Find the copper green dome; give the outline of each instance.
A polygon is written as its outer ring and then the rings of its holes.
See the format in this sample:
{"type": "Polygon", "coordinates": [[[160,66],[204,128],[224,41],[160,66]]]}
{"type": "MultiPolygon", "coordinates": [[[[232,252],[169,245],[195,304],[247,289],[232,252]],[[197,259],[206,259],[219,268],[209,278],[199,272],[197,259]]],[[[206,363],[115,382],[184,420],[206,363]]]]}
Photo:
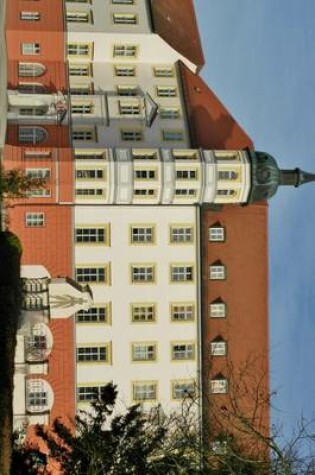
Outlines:
{"type": "Polygon", "coordinates": [[[301,185],[315,180],[315,175],[303,171],[298,168],[291,170],[280,170],[273,156],[265,152],[248,150],[251,161],[251,189],[247,203],[249,204],[254,202],[268,199],[275,195],[279,186],[282,185],[289,185],[297,187],[301,185]]]}

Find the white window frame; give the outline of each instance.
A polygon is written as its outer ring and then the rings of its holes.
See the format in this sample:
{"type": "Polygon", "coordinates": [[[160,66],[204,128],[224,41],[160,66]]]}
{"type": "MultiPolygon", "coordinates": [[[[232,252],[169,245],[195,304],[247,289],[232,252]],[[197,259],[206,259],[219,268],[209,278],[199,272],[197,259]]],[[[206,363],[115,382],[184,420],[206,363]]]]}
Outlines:
{"type": "Polygon", "coordinates": [[[87,24],[92,23],[91,18],[91,12],[77,11],[75,12],[71,11],[67,11],[66,14],[66,19],[67,23],[74,23],[87,24]]]}
{"type": "Polygon", "coordinates": [[[124,141],[139,142],[143,140],[143,132],[140,130],[121,130],[121,140],[124,141]]]}
{"type": "Polygon", "coordinates": [[[177,97],[177,88],[174,86],[158,86],[156,90],[157,97],[163,98],[176,97],[177,97]]]}
{"type": "Polygon", "coordinates": [[[101,306],[96,306],[90,307],[90,309],[86,311],[82,310],[76,313],[76,322],[79,323],[101,323],[108,324],[110,321],[110,312],[109,305],[102,305],[104,306],[99,305],[101,306]]]}
{"type": "Polygon", "coordinates": [[[36,179],[46,179],[46,180],[50,178],[50,174],[51,172],[49,168],[26,168],[25,171],[25,175],[28,177],[36,179]]]}
{"type": "Polygon", "coordinates": [[[185,243],[186,244],[190,244],[194,242],[194,230],[193,226],[173,225],[170,228],[170,242],[172,243],[181,244],[185,243]]]}
{"type": "Polygon", "coordinates": [[[106,226],[85,227],[81,227],[77,226],[75,229],[75,243],[80,244],[101,244],[105,245],[109,243],[109,228],[105,225],[106,226]]]}
{"type": "Polygon", "coordinates": [[[163,141],[183,141],[184,139],[184,134],[183,130],[162,130],[162,133],[163,141]]]}
{"type": "Polygon", "coordinates": [[[21,51],[22,55],[28,56],[39,55],[41,54],[41,47],[40,43],[22,43],[21,46],[21,51]]]}
{"type": "Polygon", "coordinates": [[[226,268],[224,265],[220,264],[216,265],[210,265],[209,268],[209,280],[225,280],[226,278],[226,268]]]}
{"type": "Polygon", "coordinates": [[[114,65],[114,68],[115,76],[120,77],[135,77],[136,75],[136,70],[135,66],[131,65],[114,65]]]}
{"type": "Polygon", "coordinates": [[[171,357],[172,361],[191,361],[195,359],[195,343],[187,342],[175,342],[171,344],[171,357]]]}
{"type": "Polygon", "coordinates": [[[133,383],[132,393],[133,397],[133,401],[138,402],[142,402],[156,400],[157,398],[157,390],[158,384],[157,382],[149,381],[138,381],[133,383]]]}
{"type": "Polygon", "coordinates": [[[138,304],[132,304],[131,311],[132,317],[132,322],[135,323],[144,323],[155,322],[156,320],[156,304],[140,303],[138,304]]]}
{"type": "Polygon", "coordinates": [[[209,241],[214,242],[224,242],[225,240],[225,228],[221,226],[210,226],[208,229],[208,237],[209,241]]]}
{"type": "Polygon", "coordinates": [[[213,356],[226,356],[227,352],[227,343],[224,339],[220,338],[218,338],[211,341],[210,346],[210,355],[213,356]]]}
{"type": "Polygon", "coordinates": [[[179,302],[177,303],[172,303],[171,306],[171,320],[174,322],[189,322],[194,321],[195,317],[195,305],[192,303],[183,303],[179,302]]]}
{"type": "Polygon", "coordinates": [[[21,77],[37,77],[41,76],[45,73],[46,69],[46,68],[43,64],[34,62],[19,62],[18,65],[18,76],[21,77]]]}
{"type": "Polygon", "coordinates": [[[190,380],[186,380],[184,381],[172,381],[172,398],[176,400],[181,399],[181,400],[187,398],[192,398],[195,396],[196,392],[196,386],[195,381],[190,380]]]}
{"type": "Polygon", "coordinates": [[[119,57],[120,58],[133,58],[137,57],[138,53],[138,47],[137,45],[127,44],[115,44],[113,48],[113,57],[115,58],[119,57]]]}
{"type": "Polygon", "coordinates": [[[226,304],[223,302],[214,302],[209,304],[209,317],[212,318],[226,318],[227,308],[226,309],[226,304]]]}
{"type": "Polygon", "coordinates": [[[154,283],[155,281],[155,276],[156,272],[155,267],[154,265],[140,264],[138,265],[131,265],[131,282],[134,283],[154,283]]]}
{"type": "Polygon", "coordinates": [[[69,66],[69,75],[72,77],[90,77],[91,75],[91,66],[89,63],[83,64],[70,63],[69,66]]]}
{"type": "Polygon", "coordinates": [[[27,212],[25,215],[25,223],[26,227],[44,227],[45,223],[45,213],[41,212],[27,212]]]}
{"type": "Polygon", "coordinates": [[[103,385],[96,385],[90,384],[92,385],[81,386],[77,386],[77,402],[78,404],[83,403],[89,403],[93,401],[98,400],[101,396],[102,392],[105,388],[107,386],[103,385]]]}
{"type": "Polygon", "coordinates": [[[198,171],[195,169],[177,169],[176,172],[176,180],[197,180],[198,176],[198,171]]]}
{"type": "Polygon", "coordinates": [[[171,278],[171,282],[175,283],[188,282],[194,282],[194,266],[192,265],[178,264],[171,264],[170,267],[171,278]]]}
{"type": "Polygon", "coordinates": [[[213,394],[226,394],[228,391],[228,381],[225,377],[221,376],[216,376],[210,380],[210,392],[213,394]]]}
{"type": "Polygon", "coordinates": [[[155,239],[155,231],[154,226],[148,226],[132,225],[131,228],[131,243],[134,244],[146,244],[150,243],[150,244],[154,243],[155,239]]]}
{"type": "Polygon", "coordinates": [[[105,363],[109,362],[110,358],[109,351],[110,351],[109,344],[103,346],[99,345],[85,346],[77,347],[76,352],[76,359],[77,363],[105,363]]]}
{"type": "Polygon", "coordinates": [[[128,13],[113,13],[113,21],[114,25],[137,25],[138,23],[138,18],[136,14],[128,13]]]}
{"type": "Polygon", "coordinates": [[[75,270],[76,276],[75,280],[79,283],[107,283],[108,279],[108,268],[105,264],[104,266],[77,266],[75,270]]]}
{"type": "Polygon", "coordinates": [[[176,188],[175,191],[175,197],[195,197],[197,193],[197,190],[192,188],[176,188]]]}
{"type": "Polygon", "coordinates": [[[152,362],[156,361],[157,357],[157,347],[155,343],[138,342],[136,343],[132,343],[132,361],[135,362],[143,362],[147,361],[152,362]]]}
{"type": "Polygon", "coordinates": [[[20,14],[20,20],[25,21],[39,21],[40,19],[40,13],[35,11],[21,11],[20,14]]]}
{"type": "Polygon", "coordinates": [[[32,144],[34,145],[47,139],[48,138],[48,134],[46,130],[42,127],[34,126],[19,126],[18,129],[18,139],[19,143],[32,144]]]}

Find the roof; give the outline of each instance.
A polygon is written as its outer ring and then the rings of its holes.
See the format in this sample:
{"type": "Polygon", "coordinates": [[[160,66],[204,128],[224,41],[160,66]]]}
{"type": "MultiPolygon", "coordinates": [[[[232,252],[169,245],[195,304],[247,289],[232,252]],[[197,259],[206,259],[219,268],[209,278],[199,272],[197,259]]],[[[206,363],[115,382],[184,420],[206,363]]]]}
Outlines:
{"type": "Polygon", "coordinates": [[[186,105],[186,110],[190,131],[191,142],[193,147],[201,147],[211,149],[235,149],[254,148],[252,140],[246,133],[222,103],[199,75],[192,73],[182,62],[178,62],[182,80],[183,94],[186,105]]]}
{"type": "Polygon", "coordinates": [[[204,64],[204,59],[199,32],[194,9],[193,0],[151,0],[151,6],[153,26],[154,31],[160,36],[172,47],[191,62],[196,65],[198,71],[204,64]]]}

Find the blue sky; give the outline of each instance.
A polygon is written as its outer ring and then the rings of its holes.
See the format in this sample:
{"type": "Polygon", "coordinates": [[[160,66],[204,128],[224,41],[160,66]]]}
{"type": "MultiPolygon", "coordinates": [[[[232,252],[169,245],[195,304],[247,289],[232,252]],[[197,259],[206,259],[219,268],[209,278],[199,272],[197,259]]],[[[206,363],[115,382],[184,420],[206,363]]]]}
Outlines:
{"type": "MultiPolygon", "coordinates": [[[[257,150],[265,150],[274,155],[282,168],[301,168],[315,173],[315,155],[312,147],[315,136],[315,30],[314,26],[315,10],[315,0],[194,0],[201,34],[206,63],[201,73],[203,77],[251,137],[257,150]]],[[[315,288],[315,248],[315,185],[308,184],[298,189],[282,189],[270,202],[269,234],[271,366],[272,389],[278,391],[274,402],[278,410],[273,413],[274,421],[281,420],[287,435],[299,416],[313,417],[315,413],[315,288]]]]}

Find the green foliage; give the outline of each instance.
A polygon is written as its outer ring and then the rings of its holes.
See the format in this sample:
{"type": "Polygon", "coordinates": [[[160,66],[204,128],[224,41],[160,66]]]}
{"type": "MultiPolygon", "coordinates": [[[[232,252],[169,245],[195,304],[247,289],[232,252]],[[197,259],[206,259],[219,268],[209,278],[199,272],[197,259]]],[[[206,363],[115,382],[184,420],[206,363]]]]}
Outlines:
{"type": "Polygon", "coordinates": [[[15,169],[8,170],[4,170],[3,167],[0,167],[0,197],[9,198],[13,198],[26,197],[31,190],[43,188],[45,184],[45,179],[27,176],[23,170],[15,169]]]}

